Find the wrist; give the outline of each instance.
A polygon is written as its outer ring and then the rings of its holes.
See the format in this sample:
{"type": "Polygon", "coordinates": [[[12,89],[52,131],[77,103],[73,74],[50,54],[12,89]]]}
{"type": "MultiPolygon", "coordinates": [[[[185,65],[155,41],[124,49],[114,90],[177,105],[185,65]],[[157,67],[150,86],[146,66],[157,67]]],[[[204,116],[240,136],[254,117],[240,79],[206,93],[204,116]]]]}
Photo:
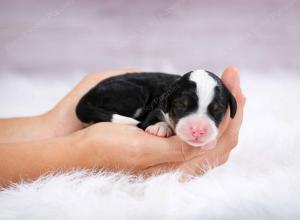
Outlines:
{"type": "Polygon", "coordinates": [[[51,138],[47,140],[44,140],[45,144],[43,153],[42,158],[44,158],[42,163],[46,165],[49,171],[61,171],[59,170],[65,171],[77,169],[83,169],[90,168],[87,158],[88,155],[86,149],[87,149],[86,144],[82,141],[81,134],[78,132],[65,136],[61,137],[51,138]]]}
{"type": "Polygon", "coordinates": [[[84,126],[82,122],[78,119],[75,113],[75,109],[74,111],[70,110],[74,108],[65,109],[68,107],[61,106],[60,102],[56,107],[41,116],[45,122],[47,122],[49,126],[50,132],[53,138],[54,137],[58,137],[68,135],[81,129],[85,127],[84,126]]]}
{"type": "Polygon", "coordinates": [[[71,147],[74,152],[76,152],[74,159],[76,162],[78,168],[87,169],[94,168],[94,166],[95,162],[92,160],[92,156],[96,155],[93,151],[94,148],[92,147],[90,142],[88,136],[84,130],[80,130],[70,135],[66,138],[67,145],[71,147]]]}
{"type": "Polygon", "coordinates": [[[3,158],[0,162],[0,171],[1,175],[0,182],[0,186],[8,184],[10,182],[18,182],[21,180],[33,180],[42,175],[52,172],[68,171],[76,169],[88,168],[85,163],[85,157],[82,145],[77,144],[77,135],[64,136],[66,137],[51,138],[47,139],[14,143],[0,143],[0,158],[3,158]],[[9,169],[5,168],[9,167],[9,169]]]}
{"type": "Polygon", "coordinates": [[[36,129],[34,129],[40,133],[40,138],[38,137],[32,140],[44,139],[57,137],[56,133],[55,122],[53,115],[52,116],[51,112],[47,112],[40,115],[35,116],[33,117],[36,125],[36,129]]]}
{"type": "Polygon", "coordinates": [[[95,169],[102,168],[102,159],[101,155],[105,155],[98,150],[103,148],[99,148],[100,143],[95,142],[93,135],[90,134],[87,129],[84,129],[71,134],[62,138],[65,140],[66,146],[68,146],[71,148],[68,150],[72,151],[73,159],[75,165],[74,168],[89,169],[95,169]]]}
{"type": "Polygon", "coordinates": [[[0,131],[1,129],[0,138],[0,143],[11,143],[28,141],[39,140],[45,139],[53,137],[52,131],[50,123],[51,123],[46,114],[34,116],[28,117],[22,117],[5,119],[1,119],[0,124],[0,131]]]}

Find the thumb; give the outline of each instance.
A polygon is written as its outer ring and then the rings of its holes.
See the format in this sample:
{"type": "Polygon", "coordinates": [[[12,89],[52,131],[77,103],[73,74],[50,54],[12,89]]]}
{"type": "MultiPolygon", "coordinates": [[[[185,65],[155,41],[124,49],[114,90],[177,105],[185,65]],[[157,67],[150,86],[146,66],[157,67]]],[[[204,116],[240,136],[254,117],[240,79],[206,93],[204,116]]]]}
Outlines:
{"type": "Polygon", "coordinates": [[[239,90],[240,86],[240,79],[239,70],[235,67],[234,67],[231,66],[226,68],[221,78],[223,82],[228,89],[233,95],[235,98],[239,90]]]}

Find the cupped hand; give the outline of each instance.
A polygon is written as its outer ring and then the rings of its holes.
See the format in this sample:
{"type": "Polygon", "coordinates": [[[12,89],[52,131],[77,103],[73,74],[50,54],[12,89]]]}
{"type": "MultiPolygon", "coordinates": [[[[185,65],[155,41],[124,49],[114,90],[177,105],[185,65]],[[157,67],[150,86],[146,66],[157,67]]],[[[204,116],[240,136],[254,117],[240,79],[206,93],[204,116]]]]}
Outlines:
{"type": "Polygon", "coordinates": [[[227,161],[231,151],[238,143],[240,129],[242,124],[244,108],[246,100],[245,96],[244,96],[240,87],[240,77],[237,69],[233,67],[228,67],[225,71],[222,76],[222,80],[231,92],[235,97],[237,101],[237,113],[233,119],[230,118],[228,111],[222,123],[220,128],[220,132],[216,141],[216,147],[208,151],[204,154],[194,158],[181,164],[178,168],[184,172],[183,179],[187,179],[190,177],[198,175],[203,173],[212,168],[223,164],[227,161]]]}
{"type": "Polygon", "coordinates": [[[44,117],[46,122],[48,123],[53,137],[55,137],[67,135],[84,128],[84,126],[76,116],[75,109],[81,97],[93,87],[101,81],[109,77],[127,73],[132,72],[139,72],[143,70],[136,68],[126,68],[124,69],[119,69],[111,71],[107,71],[91,74],[86,75],[64,98],[52,109],[41,117],[44,117]]]}
{"type": "Polygon", "coordinates": [[[81,149],[83,148],[84,160],[86,160],[86,167],[90,167],[113,170],[128,170],[138,172],[162,163],[179,162],[188,160],[202,153],[199,149],[190,146],[181,141],[178,137],[174,136],[169,138],[164,138],[153,136],[134,126],[109,123],[98,123],[85,128],[83,124],[78,119],[75,113],[76,106],[80,99],[85,93],[102,80],[112,76],[123,74],[130,72],[139,72],[143,70],[136,68],[131,68],[90,74],[83,78],[75,88],[68,94],[51,110],[44,115],[45,119],[45,123],[49,124],[50,129],[53,137],[57,137],[71,135],[75,132],[77,146],[81,149]]]}
{"type": "MultiPolygon", "coordinates": [[[[141,172],[147,175],[157,173],[166,172],[172,170],[177,169],[183,172],[183,180],[189,179],[191,177],[199,175],[214,167],[224,164],[228,159],[229,155],[231,151],[238,143],[239,133],[241,126],[243,118],[243,113],[246,99],[241,90],[240,85],[240,77],[237,68],[233,67],[227,67],[222,76],[222,80],[231,92],[235,97],[237,101],[237,112],[233,120],[232,118],[231,120],[228,110],[220,126],[219,134],[216,140],[212,144],[216,146],[209,150],[203,150],[186,145],[182,143],[182,156],[186,155],[185,151],[186,152],[194,152],[192,155],[188,153],[189,157],[184,157],[182,162],[171,162],[163,163],[149,167],[141,172]]],[[[179,144],[181,140],[177,140],[177,144],[179,144]]]]}
{"type": "Polygon", "coordinates": [[[141,173],[146,175],[178,169],[184,172],[186,176],[195,176],[203,173],[209,168],[220,165],[227,161],[230,152],[237,144],[238,138],[243,116],[243,111],[245,103],[245,98],[242,93],[240,87],[239,74],[237,69],[233,67],[229,67],[224,72],[222,79],[228,88],[236,98],[238,106],[237,114],[234,119],[230,119],[228,111],[221,124],[219,135],[216,141],[210,144],[217,145],[212,150],[204,150],[187,145],[176,136],[165,138],[150,135],[138,128],[133,126],[110,123],[98,123],[91,126],[78,132],[80,137],[77,143],[85,147],[85,151],[88,165],[90,167],[112,170],[125,170],[140,174],[141,173]]]}
{"type": "Polygon", "coordinates": [[[80,98],[90,89],[102,80],[108,77],[129,72],[137,72],[142,71],[139,69],[124,69],[87,75],[66,97],[65,97],[48,113],[46,114],[52,124],[54,136],[63,136],[78,131],[80,138],[78,142],[85,146],[86,159],[90,167],[102,168],[112,170],[129,170],[137,173],[150,174],[163,172],[176,169],[180,169],[187,175],[193,176],[203,173],[210,167],[220,165],[227,161],[230,152],[237,144],[238,137],[243,115],[245,100],[240,88],[239,74],[237,69],[233,67],[228,67],[223,74],[222,79],[231,92],[236,97],[238,105],[238,110],[234,120],[230,119],[228,112],[221,125],[219,136],[216,141],[210,144],[217,146],[210,150],[203,150],[188,145],[175,136],[167,138],[163,138],[150,135],[138,128],[133,126],[108,123],[97,123],[85,129],[83,125],[77,118],[75,114],[75,108],[80,98]]]}
{"type": "Polygon", "coordinates": [[[82,80],[57,106],[47,113],[41,116],[2,120],[2,137],[4,142],[0,143],[1,162],[0,166],[2,174],[0,185],[8,185],[11,181],[16,182],[22,179],[34,179],[41,175],[50,171],[75,169],[80,168],[93,168],[117,171],[124,170],[139,174],[149,175],[176,169],[183,171],[184,179],[201,174],[211,167],[219,165],[226,161],[232,149],[237,145],[240,127],[242,122],[245,99],[240,89],[238,72],[236,68],[231,67],[226,69],[222,77],[224,82],[236,98],[238,106],[236,115],[234,119],[230,119],[228,112],[221,125],[219,135],[214,143],[215,147],[209,151],[187,145],[176,136],[165,138],[153,136],[136,127],[111,123],[98,123],[84,129],[83,125],[77,118],[75,114],[75,108],[79,100],[86,92],[100,81],[108,77],[128,72],[141,71],[137,69],[126,69],[89,75],[82,80]]]}
{"type": "Polygon", "coordinates": [[[103,169],[118,171],[122,170],[137,173],[159,164],[180,162],[189,160],[204,152],[198,148],[191,147],[183,142],[176,136],[174,136],[167,138],[151,135],[140,129],[134,126],[104,122],[92,125],[75,133],[76,137],[75,142],[81,149],[84,148],[83,152],[86,162],[86,166],[90,168],[103,169]]]}

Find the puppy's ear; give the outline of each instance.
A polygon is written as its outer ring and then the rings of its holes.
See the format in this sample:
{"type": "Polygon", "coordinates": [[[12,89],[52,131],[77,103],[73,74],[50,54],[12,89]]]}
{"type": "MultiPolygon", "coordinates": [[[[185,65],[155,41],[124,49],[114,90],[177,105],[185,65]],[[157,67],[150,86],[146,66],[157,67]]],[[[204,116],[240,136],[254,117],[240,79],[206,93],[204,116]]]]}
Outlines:
{"type": "Polygon", "coordinates": [[[233,118],[234,118],[235,115],[237,110],[237,103],[235,98],[232,94],[227,88],[228,87],[224,86],[227,94],[228,96],[228,102],[230,109],[230,117],[233,118]]]}
{"type": "Polygon", "coordinates": [[[178,91],[180,91],[181,90],[183,85],[184,85],[184,82],[189,80],[189,77],[191,72],[188,72],[180,77],[174,82],[170,85],[166,91],[160,98],[160,105],[161,109],[165,112],[169,112],[171,107],[171,103],[174,98],[174,96],[178,95],[178,91]]]}
{"type": "Polygon", "coordinates": [[[170,111],[172,99],[174,98],[172,98],[174,94],[178,88],[179,86],[178,81],[175,82],[170,86],[169,87],[164,94],[161,95],[160,100],[160,107],[165,113],[170,111]]]}
{"type": "Polygon", "coordinates": [[[171,84],[165,92],[165,93],[160,96],[160,107],[165,113],[170,111],[172,99],[173,99],[174,95],[180,87],[180,82],[182,79],[182,77],[178,79],[173,83],[171,84]]]}
{"type": "Polygon", "coordinates": [[[237,110],[237,103],[235,97],[230,93],[229,103],[230,107],[230,117],[233,118],[235,117],[237,110]]]}

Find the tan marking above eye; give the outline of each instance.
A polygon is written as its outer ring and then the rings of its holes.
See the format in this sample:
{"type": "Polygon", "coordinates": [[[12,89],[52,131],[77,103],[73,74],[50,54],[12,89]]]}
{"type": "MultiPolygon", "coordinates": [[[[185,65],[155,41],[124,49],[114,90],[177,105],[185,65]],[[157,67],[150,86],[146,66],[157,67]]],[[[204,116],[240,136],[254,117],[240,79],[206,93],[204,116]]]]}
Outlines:
{"type": "Polygon", "coordinates": [[[188,107],[189,103],[189,100],[186,98],[181,101],[183,102],[181,102],[184,107],[188,107]]]}
{"type": "Polygon", "coordinates": [[[219,108],[219,104],[217,103],[213,103],[213,107],[212,105],[213,110],[217,110],[219,108]]]}

